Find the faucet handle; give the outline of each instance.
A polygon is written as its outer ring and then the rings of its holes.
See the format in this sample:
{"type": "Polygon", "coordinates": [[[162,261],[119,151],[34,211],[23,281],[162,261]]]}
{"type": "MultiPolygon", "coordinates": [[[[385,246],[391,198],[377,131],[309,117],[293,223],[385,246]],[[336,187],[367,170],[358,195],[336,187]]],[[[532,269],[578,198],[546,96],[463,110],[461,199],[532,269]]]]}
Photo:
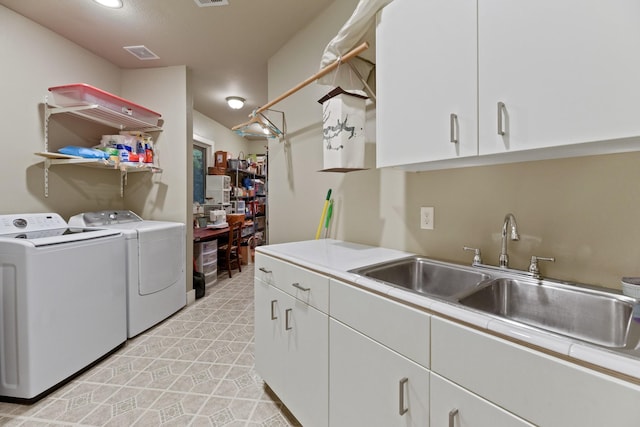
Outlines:
{"type": "Polygon", "coordinates": [[[466,251],[474,251],[474,256],[473,260],[472,265],[477,265],[482,264],[481,251],[479,248],[473,248],[465,246],[462,248],[466,251]]]}
{"type": "Polygon", "coordinates": [[[534,278],[539,279],[541,278],[540,270],[539,268],[538,261],[546,261],[555,262],[555,258],[553,257],[546,257],[532,256],[531,259],[528,271],[534,278]]]}

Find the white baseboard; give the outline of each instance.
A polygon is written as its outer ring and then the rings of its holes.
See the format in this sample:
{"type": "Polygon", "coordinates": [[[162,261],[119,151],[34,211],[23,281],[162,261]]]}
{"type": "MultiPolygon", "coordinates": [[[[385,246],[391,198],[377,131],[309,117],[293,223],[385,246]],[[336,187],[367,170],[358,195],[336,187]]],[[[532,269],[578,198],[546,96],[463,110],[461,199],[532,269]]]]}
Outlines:
{"type": "Polygon", "coordinates": [[[189,305],[195,302],[196,296],[196,294],[195,289],[191,289],[193,290],[188,291],[186,297],[187,295],[187,303],[185,304],[189,305]]]}

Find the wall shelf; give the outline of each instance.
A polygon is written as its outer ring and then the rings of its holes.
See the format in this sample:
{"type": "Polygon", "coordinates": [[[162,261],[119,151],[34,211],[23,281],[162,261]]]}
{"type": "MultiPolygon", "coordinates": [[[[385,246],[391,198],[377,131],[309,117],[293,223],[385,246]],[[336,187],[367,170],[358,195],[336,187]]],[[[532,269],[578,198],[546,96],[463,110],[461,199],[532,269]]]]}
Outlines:
{"type": "Polygon", "coordinates": [[[58,153],[49,151],[49,123],[52,116],[58,114],[67,114],[120,130],[133,130],[145,132],[161,131],[162,120],[158,121],[159,126],[152,126],[146,122],[122,113],[108,109],[100,105],[96,104],[68,107],[51,106],[45,96],[44,109],[44,151],[33,153],[44,158],[44,176],[45,198],[49,193],[49,167],[56,165],[76,165],[94,168],[120,171],[120,196],[124,198],[124,187],[126,183],[127,174],[131,172],[142,172],[161,173],[162,169],[150,163],[116,162],[105,159],[86,158],[58,153]]]}

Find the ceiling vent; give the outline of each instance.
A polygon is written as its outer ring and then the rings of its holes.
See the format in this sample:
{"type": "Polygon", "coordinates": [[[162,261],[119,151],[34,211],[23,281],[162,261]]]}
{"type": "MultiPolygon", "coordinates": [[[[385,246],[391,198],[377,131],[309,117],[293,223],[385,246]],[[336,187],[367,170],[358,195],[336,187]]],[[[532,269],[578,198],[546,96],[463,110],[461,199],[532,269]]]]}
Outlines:
{"type": "Polygon", "coordinates": [[[156,54],[151,51],[144,45],[137,46],[128,46],[122,47],[136,57],[141,60],[149,60],[160,59],[156,54]]]}
{"type": "Polygon", "coordinates": [[[228,0],[194,0],[196,4],[200,7],[221,6],[225,6],[229,5],[228,0]]]}

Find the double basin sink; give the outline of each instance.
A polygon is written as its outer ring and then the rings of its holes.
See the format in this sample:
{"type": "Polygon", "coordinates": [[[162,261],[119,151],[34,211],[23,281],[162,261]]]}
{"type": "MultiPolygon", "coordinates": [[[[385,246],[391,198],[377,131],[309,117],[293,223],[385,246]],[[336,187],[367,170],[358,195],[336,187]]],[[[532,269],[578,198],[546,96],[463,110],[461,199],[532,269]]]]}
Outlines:
{"type": "Polygon", "coordinates": [[[350,272],[426,296],[443,300],[505,320],[552,332],[600,346],[613,349],[630,350],[638,348],[640,343],[640,323],[633,318],[633,308],[639,301],[605,289],[538,279],[522,274],[481,267],[465,267],[415,256],[354,269],[350,272]]]}

